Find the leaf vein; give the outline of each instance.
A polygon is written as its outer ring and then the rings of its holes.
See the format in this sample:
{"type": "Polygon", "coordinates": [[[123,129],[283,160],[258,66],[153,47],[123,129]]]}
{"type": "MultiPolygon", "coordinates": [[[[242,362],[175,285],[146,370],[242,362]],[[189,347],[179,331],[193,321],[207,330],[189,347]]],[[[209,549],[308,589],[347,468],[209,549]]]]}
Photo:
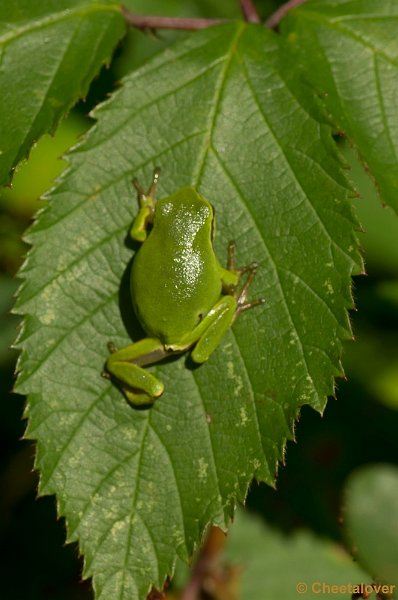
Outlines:
{"type": "Polygon", "coordinates": [[[299,334],[298,330],[294,322],[284,289],[283,288],[276,263],[266,243],[264,238],[261,234],[260,228],[253,214],[248,205],[244,203],[244,197],[238,185],[215,149],[213,149],[220,165],[236,190],[239,196],[245,205],[248,212],[258,232],[265,252],[274,271],[275,276],[286,311],[286,313],[292,327],[296,333],[307,374],[310,378],[316,392],[316,389],[308,365],[305,353],[299,334]]]}
{"type": "Polygon", "coordinates": [[[306,288],[317,300],[321,302],[324,307],[326,308],[328,313],[332,316],[334,321],[338,324],[338,318],[333,311],[331,307],[326,301],[319,293],[317,290],[316,290],[298,274],[285,267],[281,266],[278,268],[291,276],[294,281],[297,281],[302,284],[302,286],[306,288]]]}
{"type": "Polygon", "coordinates": [[[343,20],[338,18],[334,19],[329,19],[319,13],[315,13],[311,11],[306,10],[301,12],[305,19],[311,20],[323,24],[326,28],[338,31],[369,49],[373,53],[380,53],[387,61],[396,66],[398,66],[398,60],[391,56],[390,56],[381,48],[376,47],[360,35],[348,27],[345,27],[341,24],[343,20]]]}
{"type": "MultiPolygon", "coordinates": [[[[353,260],[352,257],[339,246],[330,233],[310,199],[305,190],[301,182],[290,163],[287,153],[283,150],[283,145],[280,144],[276,134],[269,122],[266,116],[252,84],[245,65],[243,61],[243,71],[254,101],[258,108],[258,110],[274,141],[293,179],[303,194],[303,198],[315,216],[331,245],[336,247],[338,251],[346,257],[352,264],[353,260]]],[[[333,261],[333,255],[329,256],[333,261]]]]}

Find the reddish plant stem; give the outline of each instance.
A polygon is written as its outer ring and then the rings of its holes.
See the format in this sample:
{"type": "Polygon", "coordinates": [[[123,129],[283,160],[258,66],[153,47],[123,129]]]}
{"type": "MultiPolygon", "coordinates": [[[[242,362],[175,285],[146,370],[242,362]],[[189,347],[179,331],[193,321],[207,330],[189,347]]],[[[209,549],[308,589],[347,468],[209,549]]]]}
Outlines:
{"type": "Polygon", "coordinates": [[[251,0],[240,0],[240,2],[242,13],[246,21],[250,23],[260,23],[261,21],[254,4],[251,0]]]}
{"type": "Polygon", "coordinates": [[[196,564],[194,565],[191,573],[191,577],[181,594],[180,600],[199,600],[202,587],[205,578],[211,574],[224,548],[226,536],[218,527],[211,527],[208,532],[206,540],[199,553],[196,564]]]}
{"type": "MultiPolygon", "coordinates": [[[[122,6],[122,13],[128,25],[141,30],[155,30],[162,29],[192,31],[203,29],[211,26],[229,22],[227,19],[188,18],[182,17],[148,16],[134,14],[126,8],[122,6]]],[[[289,0],[273,13],[265,23],[265,26],[271,29],[275,29],[279,24],[282,18],[291,10],[307,1],[305,0],[289,0]]],[[[246,21],[253,23],[260,23],[260,19],[252,0],[240,0],[241,9],[246,21]]]]}
{"type": "Polygon", "coordinates": [[[266,26],[271,29],[275,29],[279,24],[282,19],[289,11],[298,6],[306,2],[308,0],[289,0],[275,11],[267,20],[265,23],[266,26]]]}
{"type": "Polygon", "coordinates": [[[222,19],[191,18],[179,17],[147,16],[134,14],[124,7],[122,7],[122,13],[128,25],[136,28],[142,30],[173,29],[178,30],[193,31],[206,28],[210,26],[227,22],[222,19]]]}

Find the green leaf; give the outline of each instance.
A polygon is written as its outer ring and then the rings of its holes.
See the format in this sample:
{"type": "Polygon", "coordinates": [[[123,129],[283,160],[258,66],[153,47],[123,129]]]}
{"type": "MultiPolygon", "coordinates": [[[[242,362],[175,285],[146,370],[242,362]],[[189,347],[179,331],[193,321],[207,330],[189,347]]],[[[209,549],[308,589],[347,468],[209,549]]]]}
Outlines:
{"type": "Polygon", "coordinates": [[[372,575],[376,580],[396,587],[391,597],[398,598],[398,532],[397,528],[398,518],[398,470],[396,466],[379,464],[363,468],[355,473],[348,482],[345,493],[345,519],[346,529],[354,548],[354,552],[360,562],[372,575]]]}
{"type": "Polygon", "coordinates": [[[381,204],[368,173],[362,166],[354,149],[349,147],[348,143],[340,144],[339,150],[350,166],[347,176],[351,181],[354,187],[358,191],[359,197],[354,200],[354,206],[363,230],[359,236],[359,240],[362,247],[368,273],[372,275],[378,272],[382,272],[396,278],[398,272],[398,216],[389,206],[381,204]]]}
{"type": "Polygon", "coordinates": [[[328,586],[337,586],[341,597],[348,598],[358,584],[371,584],[370,578],[344,551],[342,547],[330,541],[318,538],[308,531],[302,530],[288,536],[282,534],[254,516],[239,512],[228,537],[225,555],[227,560],[242,567],[241,582],[239,599],[244,600],[262,600],[266,598],[282,598],[286,600],[296,600],[301,594],[306,598],[316,598],[322,595],[336,595],[336,591],[327,593],[328,586]]]}
{"type": "Polygon", "coordinates": [[[121,90],[95,112],[98,122],[81,145],[69,155],[70,168],[28,234],[33,247],[22,273],[25,280],[16,310],[26,315],[21,339],[19,391],[28,394],[29,437],[37,439],[42,494],[58,493],[59,512],[66,516],[70,541],[78,539],[85,558],[85,576],[93,575],[98,598],[118,600],[144,598],[152,583],[160,589],[177,556],[187,561],[209,521],[225,527],[238,500],[243,500],[252,477],[272,483],[286,439],[293,437],[293,423],[303,403],[322,411],[340,368],[341,339],[350,335],[346,307],[351,305],[350,274],[360,268],[346,181],[343,177],[328,127],[317,122],[308,111],[306,93],[292,78],[276,35],[259,26],[236,24],[201,31],[164,52],[124,80],[121,90]],[[258,261],[259,266],[251,297],[264,297],[267,303],[240,316],[210,360],[196,369],[183,357],[151,368],[165,384],[165,394],[150,410],[138,411],[129,407],[117,388],[100,376],[107,355],[106,344],[111,339],[119,348],[144,334],[137,328],[128,291],[128,269],[133,254],[125,239],[138,205],[130,182],[134,175],[147,184],[155,164],[162,167],[159,196],[167,195],[185,184],[193,184],[214,204],[217,216],[216,252],[224,263],[228,239],[236,239],[240,265],[258,261]]]}
{"type": "Polygon", "coordinates": [[[282,23],[282,32],[290,43],[295,59],[301,63],[304,76],[320,94],[332,121],[353,143],[375,179],[382,199],[398,212],[398,114],[396,108],[396,100],[398,92],[398,3],[392,0],[313,0],[292,11],[282,23]]]}
{"type": "Polygon", "coordinates": [[[32,144],[45,132],[54,131],[59,120],[79,98],[84,97],[93,78],[99,70],[102,64],[108,61],[116,44],[125,31],[124,21],[117,4],[109,0],[59,0],[55,3],[51,0],[36,2],[29,0],[2,0],[0,7],[0,87],[2,91],[0,97],[0,185],[8,182],[10,172],[21,159],[27,155],[32,144]]]}

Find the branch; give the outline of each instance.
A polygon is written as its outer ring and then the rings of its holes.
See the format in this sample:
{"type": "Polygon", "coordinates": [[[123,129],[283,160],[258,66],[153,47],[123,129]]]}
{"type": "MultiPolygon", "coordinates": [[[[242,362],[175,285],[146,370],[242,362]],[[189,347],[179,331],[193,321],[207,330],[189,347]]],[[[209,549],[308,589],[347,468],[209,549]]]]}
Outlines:
{"type": "MultiPolygon", "coordinates": [[[[138,15],[129,11],[126,7],[122,6],[122,13],[128,25],[141,30],[153,30],[162,29],[192,31],[203,29],[211,26],[231,22],[227,19],[193,18],[177,17],[151,16],[138,15]]],[[[283,17],[292,9],[307,1],[305,0],[289,0],[284,4],[271,15],[265,23],[265,26],[271,29],[276,29],[283,17]]],[[[261,23],[260,18],[254,5],[252,0],[240,0],[241,9],[246,21],[252,23],[261,23]]]]}
{"type": "Polygon", "coordinates": [[[307,1],[305,0],[289,0],[275,11],[268,19],[265,23],[266,26],[271,29],[275,29],[279,24],[282,19],[289,11],[307,1]]]}
{"type": "Polygon", "coordinates": [[[228,22],[223,19],[189,18],[179,17],[149,16],[138,15],[131,12],[123,6],[122,9],[122,13],[128,25],[136,28],[142,30],[173,29],[178,30],[193,31],[206,28],[210,26],[228,22]]]}
{"type": "Polygon", "coordinates": [[[180,600],[198,600],[201,596],[202,587],[205,579],[212,576],[225,544],[226,535],[219,529],[213,526],[209,530],[206,540],[200,551],[195,564],[191,572],[191,578],[181,593],[180,600]]]}
{"type": "Polygon", "coordinates": [[[260,17],[259,16],[252,0],[240,0],[241,9],[244,17],[247,22],[252,23],[260,23],[261,21],[260,17]]]}

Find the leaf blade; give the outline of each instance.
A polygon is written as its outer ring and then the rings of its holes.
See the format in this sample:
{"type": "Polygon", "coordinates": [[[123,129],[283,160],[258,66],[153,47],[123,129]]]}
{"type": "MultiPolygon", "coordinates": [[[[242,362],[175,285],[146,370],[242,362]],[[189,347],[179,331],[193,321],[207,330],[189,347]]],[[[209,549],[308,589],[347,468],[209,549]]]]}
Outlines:
{"type": "Polygon", "coordinates": [[[144,598],[152,584],[160,588],[177,555],[187,561],[210,521],[225,528],[237,502],[244,499],[252,476],[272,484],[285,441],[293,436],[293,424],[301,405],[308,402],[321,411],[338,372],[341,340],[350,331],[345,308],[351,304],[349,276],[359,262],[344,177],[340,173],[329,130],[306,112],[302,89],[289,79],[287,66],[276,37],[261,27],[238,24],[202,31],[157,57],[127,78],[118,93],[96,111],[97,123],[84,142],[69,155],[70,168],[28,236],[34,248],[22,273],[25,279],[16,310],[25,314],[19,389],[30,394],[28,435],[39,440],[37,463],[42,472],[41,493],[58,493],[60,513],[66,515],[71,540],[78,539],[86,560],[85,576],[93,575],[98,598],[144,598]],[[122,346],[142,335],[133,319],[128,289],[128,268],[132,253],[124,241],[134,209],[130,180],[133,173],[145,182],[156,163],[164,168],[158,191],[161,197],[188,183],[196,186],[217,206],[218,232],[215,242],[218,256],[223,257],[229,237],[236,238],[241,264],[256,259],[260,264],[253,294],[268,298],[265,307],[239,318],[219,349],[204,366],[193,370],[184,358],[153,368],[165,383],[166,392],[150,411],[134,411],[124,402],[118,390],[99,376],[106,357],[107,340],[122,346]],[[320,264],[329,276],[316,275],[320,264]]]}
{"type": "Polygon", "coordinates": [[[320,2],[316,0],[300,6],[282,21],[282,33],[290,43],[295,56],[299,58],[304,76],[318,92],[332,123],[355,145],[362,160],[372,173],[382,200],[398,211],[397,196],[398,185],[396,175],[398,152],[396,134],[398,123],[395,109],[397,89],[398,46],[396,42],[398,29],[398,12],[395,2],[359,0],[348,2],[320,2]]]}
{"type": "Polygon", "coordinates": [[[51,2],[42,2],[38,7],[23,1],[6,0],[0,10],[0,58],[1,62],[0,85],[3,92],[0,99],[0,110],[2,117],[0,124],[0,138],[2,142],[0,157],[0,184],[8,183],[9,174],[18,162],[26,156],[32,144],[45,132],[53,131],[60,118],[67,112],[76,101],[84,96],[91,81],[103,63],[107,61],[124,30],[123,19],[116,5],[106,0],[102,2],[64,0],[58,4],[56,10],[51,2]]]}
{"type": "Polygon", "coordinates": [[[341,593],[350,593],[348,581],[352,589],[357,582],[368,582],[369,577],[338,544],[326,539],[317,538],[312,532],[302,529],[289,535],[285,535],[254,515],[238,512],[237,519],[232,526],[226,547],[226,556],[228,561],[242,569],[240,587],[241,599],[246,600],[259,600],[264,597],[264,589],[273,598],[282,597],[291,600],[297,598],[298,592],[314,599],[324,583],[337,586],[341,593]],[[244,569],[241,568],[244,556],[244,569]]]}

